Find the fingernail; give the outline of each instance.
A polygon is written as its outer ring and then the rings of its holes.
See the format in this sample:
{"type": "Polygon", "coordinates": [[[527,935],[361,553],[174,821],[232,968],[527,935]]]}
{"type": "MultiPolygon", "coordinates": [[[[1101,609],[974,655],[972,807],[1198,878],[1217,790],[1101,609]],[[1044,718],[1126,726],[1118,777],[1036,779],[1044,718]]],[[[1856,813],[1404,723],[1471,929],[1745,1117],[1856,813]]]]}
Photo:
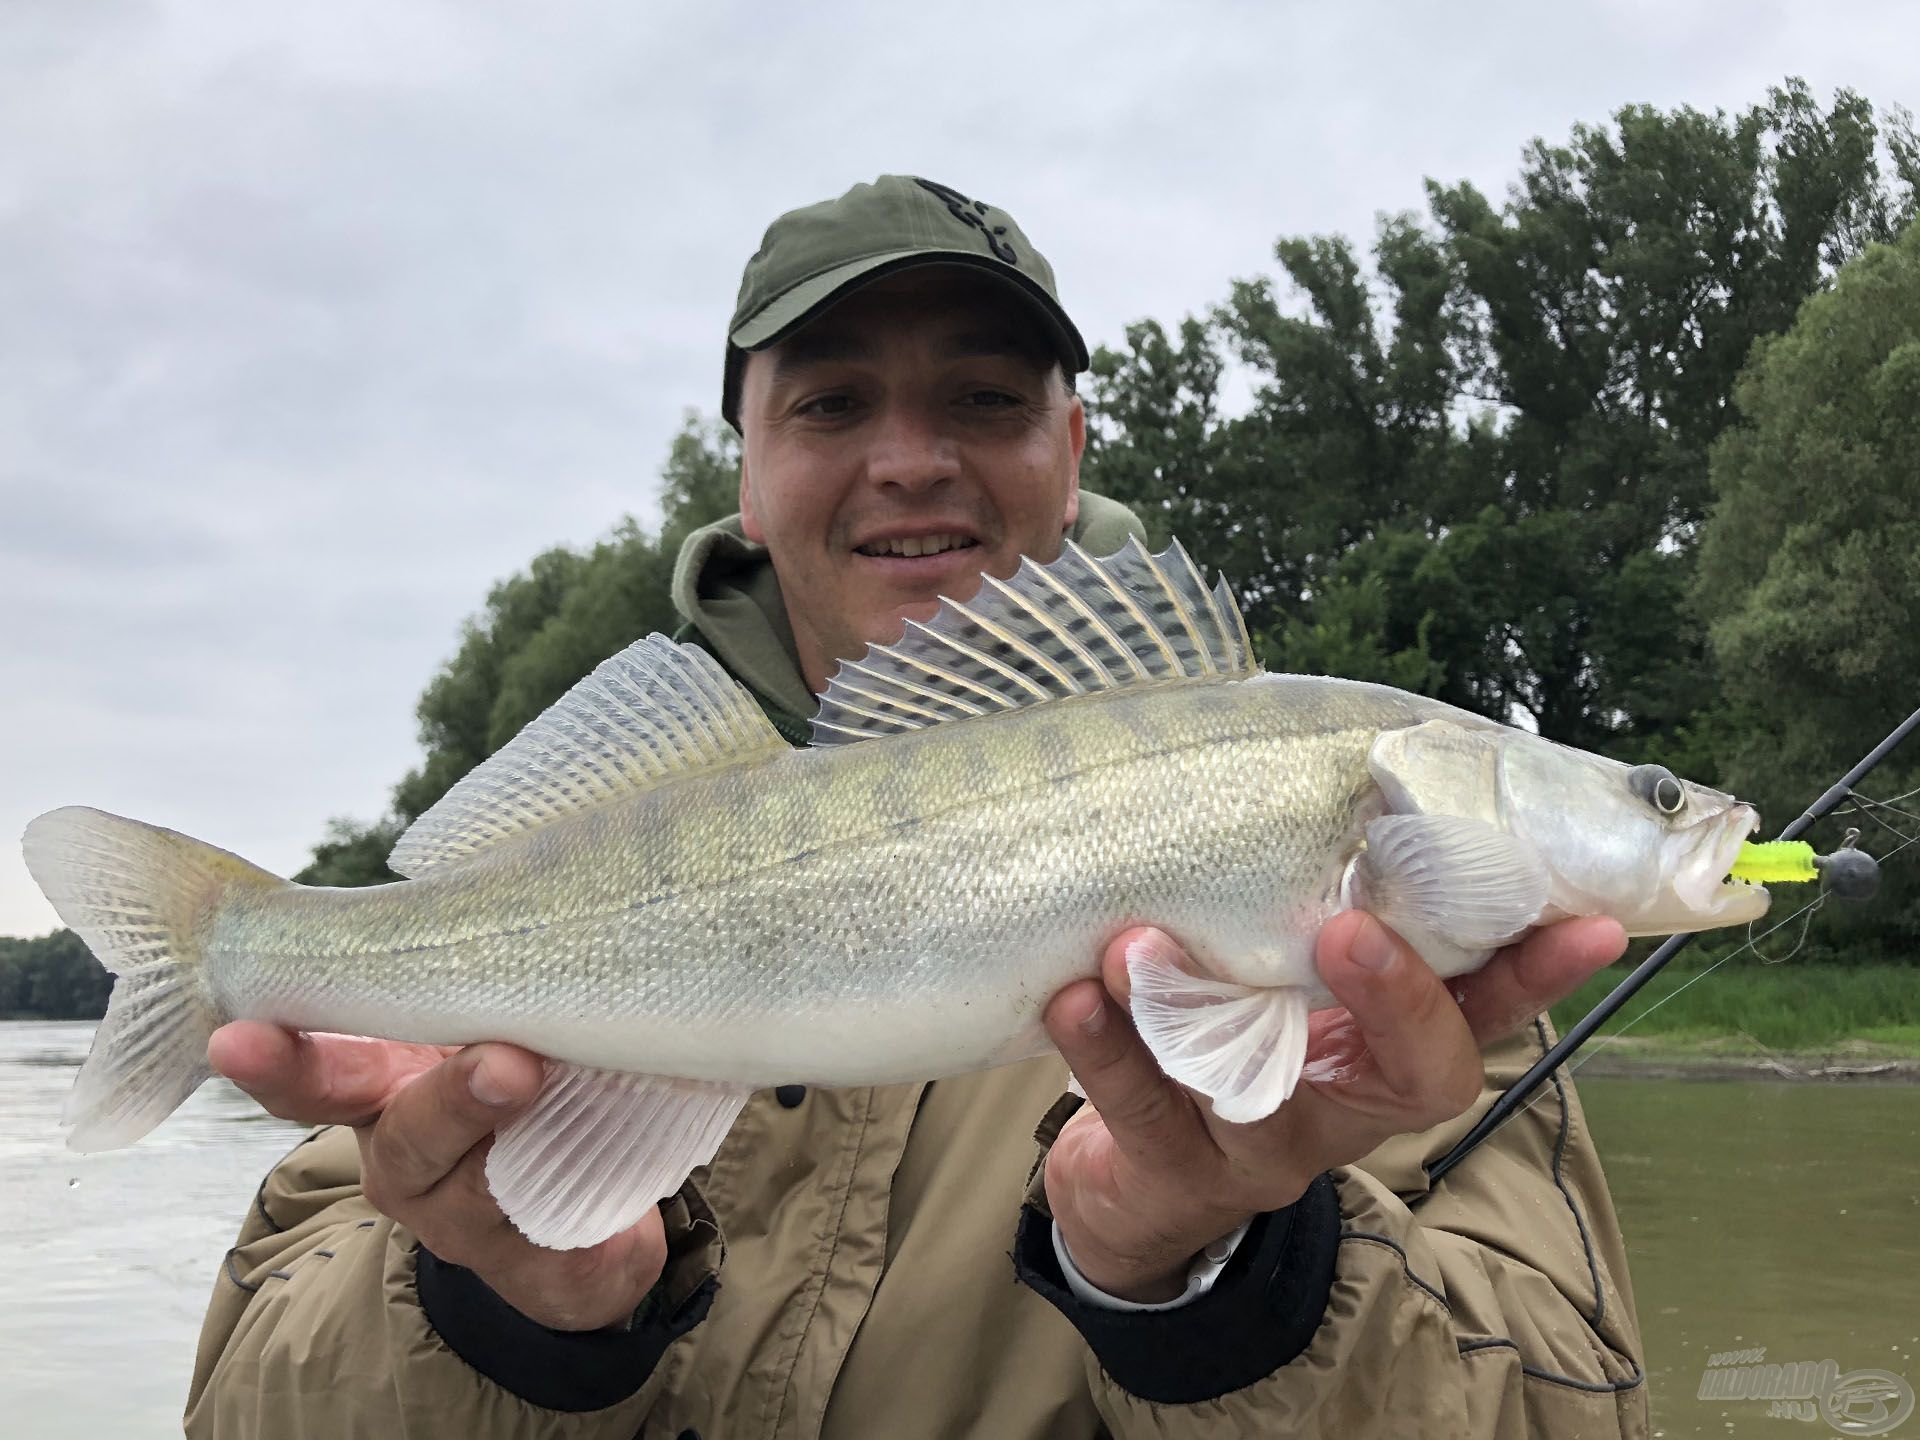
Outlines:
{"type": "Polygon", "coordinates": [[[1366,917],[1355,932],[1348,954],[1354,964],[1374,974],[1386,974],[1392,967],[1399,953],[1396,944],[1384,927],[1370,917],[1366,917]]]}
{"type": "Polygon", "coordinates": [[[493,1057],[485,1054],[470,1073],[469,1084],[472,1095],[483,1104],[493,1107],[505,1106],[517,1098],[502,1080],[490,1067],[493,1057]]]}
{"type": "Polygon", "coordinates": [[[1090,1037],[1098,1036],[1104,1031],[1108,1022],[1107,1006],[1104,1000],[1096,1000],[1093,1009],[1078,1022],[1078,1027],[1082,1033],[1090,1037]]]}

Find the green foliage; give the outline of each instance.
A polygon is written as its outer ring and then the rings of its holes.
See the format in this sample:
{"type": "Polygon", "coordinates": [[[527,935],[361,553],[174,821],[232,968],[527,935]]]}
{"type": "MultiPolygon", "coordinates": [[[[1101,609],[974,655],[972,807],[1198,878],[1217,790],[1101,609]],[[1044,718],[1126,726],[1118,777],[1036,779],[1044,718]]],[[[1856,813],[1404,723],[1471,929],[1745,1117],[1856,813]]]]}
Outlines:
{"type": "MultiPolygon", "coordinates": [[[[1789,814],[1821,779],[1842,770],[1920,703],[1920,364],[1920,223],[1891,244],[1874,246],[1840,272],[1831,288],[1807,300],[1789,332],[1760,343],[1735,393],[1740,422],[1724,434],[1712,453],[1711,479],[1718,501],[1701,544],[1695,603],[1708,622],[1728,718],[1726,768],[1730,781],[1776,811],[1789,814]]],[[[1902,868],[1876,905],[1881,925],[1898,925],[1910,942],[1920,942],[1920,889],[1902,868]]],[[[1920,786],[1920,758],[1911,747],[1874,775],[1865,792],[1883,796],[1920,786]]],[[[1911,834],[1920,826],[1895,818],[1911,834]]]]}
{"type": "MultiPolygon", "coordinates": [[[[1843,967],[1807,964],[1804,957],[1770,966],[1749,955],[1728,963],[1697,986],[1704,963],[1676,961],[1647,984],[1590,1044],[1601,1047],[1611,1033],[1671,1041],[1743,1035],[1761,1048],[1812,1052],[1854,1038],[1876,1038],[1910,1056],[1920,1052],[1920,994],[1911,965],[1865,963],[1843,967]]],[[[1551,1012],[1563,1034],[1625,977],[1624,967],[1613,967],[1597,975],[1551,1012]]]]}
{"type": "Polygon", "coordinates": [[[328,822],[327,837],[314,849],[312,862],[291,877],[301,885],[347,887],[387,883],[400,878],[386,867],[386,859],[404,826],[393,816],[367,824],[341,816],[328,822]]]}
{"type": "Polygon", "coordinates": [[[1880,124],[1867,102],[1843,90],[1825,112],[1797,80],[1739,116],[1629,106],[1608,127],[1577,126],[1565,145],[1532,144],[1503,206],[1468,185],[1429,184],[1427,219],[1401,214],[1381,222],[1368,271],[1343,237],[1285,238],[1275,246],[1281,277],[1241,281],[1205,320],[1130,326],[1124,347],[1096,355],[1087,483],[1145,509],[1154,526],[1233,579],[1271,664],[1387,678],[1576,744],[1627,754],[1647,753],[1683,731],[1696,739],[1712,730],[1695,715],[1709,690],[1704,631],[1684,605],[1708,504],[1707,453],[1731,419],[1734,381],[1755,339],[1784,329],[1802,301],[1867,244],[1891,236],[1914,208],[1916,138],[1904,114],[1880,124]],[[1252,401],[1236,414],[1227,397],[1245,389],[1252,401]]]}
{"type": "Polygon", "coordinates": [[[83,941],[70,930],[61,929],[37,938],[0,938],[0,1019],[95,1019],[104,1014],[113,977],[93,958],[83,941]]]}

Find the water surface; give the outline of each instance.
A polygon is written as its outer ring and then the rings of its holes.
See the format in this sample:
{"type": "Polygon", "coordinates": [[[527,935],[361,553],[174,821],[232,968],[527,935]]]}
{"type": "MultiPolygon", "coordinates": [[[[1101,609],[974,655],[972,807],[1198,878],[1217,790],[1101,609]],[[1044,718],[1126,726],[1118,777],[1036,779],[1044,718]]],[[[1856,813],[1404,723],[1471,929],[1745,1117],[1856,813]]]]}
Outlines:
{"type": "MultiPolygon", "coordinates": [[[[1764,1402],[1708,1403],[1694,1398],[1710,1354],[1762,1347],[1774,1363],[1834,1359],[1840,1371],[1881,1368],[1920,1386],[1920,1087],[1589,1078],[1579,1084],[1625,1228],[1652,1389],[1656,1433],[1668,1437],[1763,1435],[1827,1437],[1831,1429],[1767,1417],[1764,1402]]],[[[268,1117],[223,1081],[204,1086],[176,1116],[135,1147],[90,1157],[65,1151],[57,1124],[60,1105],[90,1041],[92,1024],[0,1022],[0,1297],[0,1433],[40,1440],[177,1435],[201,1315],[220,1263],[262,1174],[304,1131],[268,1117]]],[[[1920,1415],[1891,1433],[1920,1438],[1920,1415]]]]}
{"type": "Polygon", "coordinates": [[[220,1260],[231,1243],[262,1174],[306,1132],[272,1118],[223,1079],[202,1086],[172,1119],[137,1145],[102,1154],[78,1155],[66,1149],[57,1121],[62,1103],[91,1040],[93,1023],[0,1022],[0,1219],[6,1237],[0,1259],[0,1433],[23,1440],[94,1440],[178,1434],[198,1329],[220,1260]]]}
{"type": "MultiPolygon", "coordinates": [[[[1655,1433],[1671,1437],[1763,1435],[1829,1437],[1831,1427],[1769,1416],[1767,1402],[1705,1402],[1695,1398],[1709,1357],[1731,1351],[1765,1349],[1764,1364],[1835,1361],[1839,1371],[1883,1369],[1920,1391],[1920,1086],[1741,1080],[1594,1079],[1578,1083],[1621,1219],[1652,1382],[1655,1433]]],[[[1920,1412],[1889,1433],[1920,1438],[1920,1412]]]]}

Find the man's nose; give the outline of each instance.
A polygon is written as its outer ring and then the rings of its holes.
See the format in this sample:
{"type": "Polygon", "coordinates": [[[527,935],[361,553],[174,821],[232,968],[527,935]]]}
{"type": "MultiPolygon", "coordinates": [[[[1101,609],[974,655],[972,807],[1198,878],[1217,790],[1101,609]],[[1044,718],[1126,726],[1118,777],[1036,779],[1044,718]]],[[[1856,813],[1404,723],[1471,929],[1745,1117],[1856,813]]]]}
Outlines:
{"type": "Polygon", "coordinates": [[[958,447],[939,407],[896,403],[886,406],[871,434],[872,442],[867,465],[869,479],[879,487],[919,491],[956,479],[959,469],[958,447]]]}

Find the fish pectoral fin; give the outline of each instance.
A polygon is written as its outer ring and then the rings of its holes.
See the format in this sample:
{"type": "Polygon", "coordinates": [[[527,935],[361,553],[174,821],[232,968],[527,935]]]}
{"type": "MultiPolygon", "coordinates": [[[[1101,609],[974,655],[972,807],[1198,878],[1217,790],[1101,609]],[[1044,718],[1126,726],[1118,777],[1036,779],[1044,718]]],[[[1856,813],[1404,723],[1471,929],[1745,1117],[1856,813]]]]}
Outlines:
{"type": "Polygon", "coordinates": [[[550,1061],[542,1091],[530,1107],[496,1135],[485,1165],[489,1188],[509,1220],[535,1244],[562,1250],[589,1247],[634,1225],[661,1199],[675,1193],[693,1170],[711,1160],[751,1092],[744,1086],[603,1070],[550,1061]]]}
{"type": "Polygon", "coordinates": [[[1131,1013],[1137,1030],[1168,1077],[1207,1096],[1217,1117],[1232,1123],[1249,1123],[1269,1116],[1291,1095],[1304,1063],[1308,1026],[1308,992],[1293,986],[1255,988],[1191,974],[1173,963],[1159,946],[1135,943],[1126,956],[1131,988],[1131,1013]]]}
{"type": "Polygon", "coordinates": [[[1378,817],[1366,826],[1366,849],[1358,859],[1355,904],[1418,946],[1418,937],[1429,935],[1466,950],[1484,950],[1510,942],[1535,923],[1547,905],[1550,876],[1543,859],[1531,844],[1485,821],[1444,815],[1398,814],[1378,817]]]}

